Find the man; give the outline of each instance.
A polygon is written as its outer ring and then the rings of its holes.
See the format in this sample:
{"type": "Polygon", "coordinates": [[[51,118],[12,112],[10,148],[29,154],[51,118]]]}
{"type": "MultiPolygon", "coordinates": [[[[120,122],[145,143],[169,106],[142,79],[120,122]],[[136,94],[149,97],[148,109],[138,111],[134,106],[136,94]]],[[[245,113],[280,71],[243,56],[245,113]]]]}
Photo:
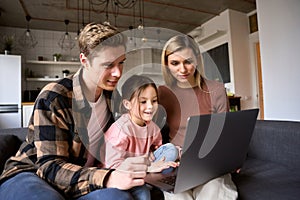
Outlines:
{"type": "Polygon", "coordinates": [[[1,176],[0,196],[2,200],[11,199],[41,199],[45,200],[52,199],[131,199],[130,194],[124,191],[133,187],[143,185],[148,163],[148,157],[127,158],[116,170],[101,169],[94,167],[99,158],[95,153],[99,150],[103,133],[114,120],[114,111],[117,101],[112,97],[117,95],[112,92],[121,76],[125,54],[126,38],[113,27],[106,25],[91,23],[82,30],[79,37],[80,59],[82,66],[76,74],[65,78],[55,83],[51,83],[45,86],[35,102],[34,111],[29,124],[29,131],[26,139],[15,156],[9,159],[1,176]]]}

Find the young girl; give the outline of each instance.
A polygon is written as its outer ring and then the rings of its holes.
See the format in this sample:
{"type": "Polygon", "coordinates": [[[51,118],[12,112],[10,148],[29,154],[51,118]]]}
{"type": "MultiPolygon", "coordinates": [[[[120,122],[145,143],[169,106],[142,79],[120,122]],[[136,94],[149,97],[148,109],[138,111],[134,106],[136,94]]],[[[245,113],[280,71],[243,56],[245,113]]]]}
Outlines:
{"type": "MultiPolygon", "coordinates": [[[[151,164],[148,168],[148,172],[159,172],[170,167],[176,167],[177,163],[173,162],[178,158],[178,152],[176,147],[170,143],[162,145],[162,138],[159,127],[152,121],[152,119],[158,108],[158,92],[155,83],[150,79],[143,76],[133,75],[127,80],[125,82],[122,87],[122,105],[125,112],[116,122],[112,124],[105,134],[105,146],[104,161],[103,163],[105,168],[115,168],[119,166],[122,161],[128,157],[152,154],[150,157],[151,164]]],[[[129,190],[135,199],[150,199],[150,193],[146,186],[141,186],[129,190]]]]}

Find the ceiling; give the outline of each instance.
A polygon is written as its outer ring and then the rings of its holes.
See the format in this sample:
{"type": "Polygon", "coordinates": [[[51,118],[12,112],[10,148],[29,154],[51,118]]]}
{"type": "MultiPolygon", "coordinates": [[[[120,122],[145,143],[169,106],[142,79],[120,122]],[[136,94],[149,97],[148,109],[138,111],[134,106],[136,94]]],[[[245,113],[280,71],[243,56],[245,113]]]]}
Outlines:
{"type": "Polygon", "coordinates": [[[108,14],[108,20],[111,24],[116,26],[121,30],[128,30],[129,26],[137,27],[142,19],[144,19],[144,27],[160,27],[178,31],[183,33],[187,33],[212,18],[218,15],[226,9],[233,9],[244,13],[248,13],[256,9],[256,5],[255,0],[183,0],[179,1],[169,0],[110,0],[108,6],[107,13],[105,4],[106,0],[1,0],[0,9],[0,26],[4,26],[25,28],[29,24],[30,29],[35,29],[61,31],[66,31],[65,19],[69,20],[68,31],[76,32],[85,24],[92,21],[101,22],[106,21],[106,14],[108,14]],[[132,2],[136,2],[134,7],[126,9],[120,8],[118,11],[110,9],[116,1],[118,5],[131,6],[132,2]],[[31,16],[31,20],[27,23],[25,15],[31,16]]]}

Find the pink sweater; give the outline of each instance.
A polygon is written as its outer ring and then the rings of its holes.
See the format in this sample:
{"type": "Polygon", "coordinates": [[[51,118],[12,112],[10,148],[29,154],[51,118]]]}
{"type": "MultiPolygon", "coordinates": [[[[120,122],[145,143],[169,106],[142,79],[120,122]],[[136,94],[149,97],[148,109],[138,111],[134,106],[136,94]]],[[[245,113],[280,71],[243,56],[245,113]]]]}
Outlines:
{"type": "Polygon", "coordinates": [[[198,87],[190,88],[180,88],[176,86],[171,89],[166,86],[159,86],[159,101],[166,111],[167,115],[167,122],[169,126],[170,130],[169,137],[170,135],[170,142],[178,146],[182,146],[184,141],[187,121],[188,117],[190,116],[202,114],[207,114],[225,112],[229,110],[228,99],[223,84],[218,82],[209,80],[205,80],[205,83],[202,90],[198,87]]]}
{"type": "Polygon", "coordinates": [[[104,168],[114,168],[118,167],[123,160],[128,157],[132,157],[137,156],[148,154],[153,146],[160,146],[162,143],[162,138],[159,127],[152,121],[147,125],[142,127],[134,123],[130,118],[129,114],[123,114],[116,122],[112,124],[105,134],[105,151],[100,151],[103,159],[104,168]]]}

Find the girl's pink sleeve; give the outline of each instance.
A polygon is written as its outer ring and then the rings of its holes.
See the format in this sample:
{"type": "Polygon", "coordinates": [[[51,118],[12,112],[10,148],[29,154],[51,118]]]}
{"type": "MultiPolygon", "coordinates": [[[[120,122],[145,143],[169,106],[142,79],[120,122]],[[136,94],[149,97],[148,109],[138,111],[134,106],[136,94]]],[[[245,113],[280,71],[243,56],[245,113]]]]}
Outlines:
{"type": "Polygon", "coordinates": [[[115,168],[117,167],[125,160],[126,156],[126,149],[128,145],[128,141],[125,136],[125,134],[122,134],[122,130],[117,126],[113,124],[111,126],[105,134],[105,149],[104,168],[115,168]]]}

